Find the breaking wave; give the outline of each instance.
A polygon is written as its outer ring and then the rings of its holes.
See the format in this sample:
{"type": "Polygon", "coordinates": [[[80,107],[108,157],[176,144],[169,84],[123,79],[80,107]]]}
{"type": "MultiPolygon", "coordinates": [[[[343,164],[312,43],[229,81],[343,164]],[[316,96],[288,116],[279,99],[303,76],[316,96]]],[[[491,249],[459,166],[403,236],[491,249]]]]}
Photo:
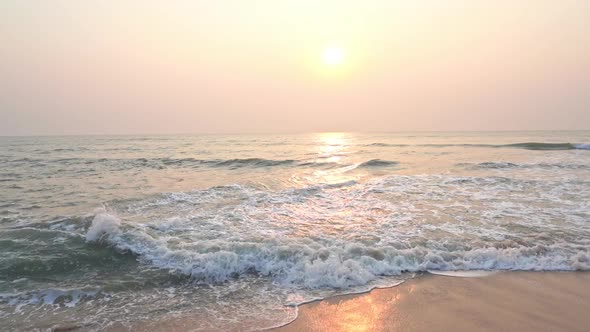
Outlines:
{"type": "Polygon", "coordinates": [[[99,215],[93,225],[101,228],[103,223],[108,223],[109,232],[97,240],[115,247],[138,255],[143,262],[186,274],[199,281],[214,283],[224,282],[237,277],[253,274],[266,276],[286,286],[303,286],[307,288],[346,288],[367,284],[380,276],[398,276],[405,272],[416,272],[432,270],[448,271],[465,270],[590,270],[590,254],[586,252],[568,253],[568,248],[557,245],[519,245],[493,244],[489,246],[461,246],[457,243],[437,249],[426,246],[415,246],[407,248],[397,248],[393,246],[370,246],[354,243],[330,245],[303,239],[280,241],[242,241],[208,240],[189,244],[187,248],[172,248],[164,241],[140,229],[111,228],[110,222],[117,219],[111,215],[99,215]]]}
{"type": "MultiPolygon", "coordinates": [[[[404,272],[472,270],[590,270],[590,231],[583,221],[585,207],[580,206],[578,214],[563,201],[563,193],[576,191],[576,183],[560,182],[550,183],[493,177],[391,176],[367,183],[347,182],[344,186],[330,185],[276,192],[268,192],[242,186],[218,187],[181,194],[171,194],[159,200],[158,208],[189,202],[196,205],[189,217],[181,216],[139,224],[125,221],[114,212],[103,211],[96,215],[86,233],[86,240],[113,247],[120,251],[134,253],[142,263],[184,274],[200,282],[217,283],[248,275],[265,276],[282,285],[309,288],[346,288],[368,284],[382,276],[398,276],[404,272]],[[208,211],[205,207],[221,199],[235,203],[214,211],[208,211]],[[497,202],[497,193],[512,187],[512,201],[497,202]],[[418,202],[432,204],[428,213],[411,208],[418,202]],[[564,207],[534,208],[545,202],[564,202],[564,207]],[[552,225],[559,220],[561,229],[556,234],[552,225]],[[466,213],[471,205],[478,206],[478,212],[466,213]],[[509,217],[512,223],[504,224],[502,220],[509,217]]],[[[157,207],[147,202],[133,209],[134,213],[153,211],[157,207]]]]}

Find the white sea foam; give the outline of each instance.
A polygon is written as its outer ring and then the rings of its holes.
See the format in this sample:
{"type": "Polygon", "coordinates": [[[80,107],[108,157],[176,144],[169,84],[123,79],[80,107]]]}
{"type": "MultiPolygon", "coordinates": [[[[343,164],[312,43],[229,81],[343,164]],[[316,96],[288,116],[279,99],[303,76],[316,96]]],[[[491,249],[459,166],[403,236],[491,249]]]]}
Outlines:
{"type": "MultiPolygon", "coordinates": [[[[215,188],[165,196],[166,205],[194,203],[195,209],[189,210],[183,205],[182,215],[140,223],[122,223],[117,216],[101,212],[95,218],[86,236],[88,242],[104,239],[117,248],[133,252],[145,263],[187,274],[202,282],[217,283],[253,273],[271,278],[279,284],[310,289],[329,288],[343,289],[369,284],[382,276],[398,276],[404,272],[478,270],[590,270],[588,207],[568,200],[566,194],[576,190],[577,182],[552,183],[514,180],[499,177],[391,176],[363,183],[350,182],[275,192],[270,192],[242,186],[215,188]],[[498,200],[496,195],[510,190],[511,201],[498,200]]],[[[153,204],[147,201],[144,208],[151,212],[153,204]]],[[[133,213],[142,213],[142,207],[138,206],[133,213]]]]}
{"type": "Polygon", "coordinates": [[[432,274],[446,276],[465,278],[476,278],[489,276],[494,274],[498,272],[496,271],[477,270],[457,271],[443,271],[429,270],[428,272],[432,274]]]}
{"type": "Polygon", "coordinates": [[[14,306],[17,313],[25,306],[32,305],[53,305],[69,307],[75,307],[80,301],[92,299],[100,293],[100,289],[85,287],[87,288],[72,289],[51,288],[28,292],[12,293],[6,293],[0,294],[0,300],[4,301],[14,306]]]}
{"type": "Polygon", "coordinates": [[[121,233],[117,232],[110,234],[108,238],[116,248],[133,251],[145,262],[162,268],[176,270],[191,276],[201,281],[217,283],[229,280],[233,277],[253,273],[272,277],[276,281],[284,285],[303,286],[307,288],[346,288],[368,284],[379,276],[396,276],[404,272],[413,272],[433,270],[452,271],[457,270],[590,270],[590,256],[586,253],[569,254],[568,246],[517,246],[512,248],[472,247],[465,250],[452,250],[438,249],[421,246],[402,250],[391,247],[353,245],[337,246],[323,246],[318,242],[314,243],[298,240],[285,240],[281,243],[274,241],[255,242],[214,240],[183,244],[186,248],[171,248],[165,239],[155,239],[138,228],[121,233]]]}
{"type": "Polygon", "coordinates": [[[86,241],[96,241],[100,240],[103,235],[111,235],[119,231],[119,229],[121,222],[117,217],[104,211],[99,211],[95,216],[93,220],[91,225],[86,234],[86,241]]]}

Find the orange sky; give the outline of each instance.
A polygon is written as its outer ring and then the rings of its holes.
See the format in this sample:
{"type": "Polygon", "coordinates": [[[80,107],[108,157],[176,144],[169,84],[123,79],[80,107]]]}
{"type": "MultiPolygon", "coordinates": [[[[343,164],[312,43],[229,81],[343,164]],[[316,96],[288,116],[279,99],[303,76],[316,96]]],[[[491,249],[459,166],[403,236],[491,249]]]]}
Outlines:
{"type": "Polygon", "coordinates": [[[225,0],[207,1],[61,1],[3,0],[0,5],[0,135],[57,134],[215,133],[333,131],[470,130],[590,129],[590,2],[584,0],[460,1],[450,0],[400,1],[225,0]],[[335,45],[346,54],[343,61],[335,66],[323,62],[324,49],[335,45]]]}

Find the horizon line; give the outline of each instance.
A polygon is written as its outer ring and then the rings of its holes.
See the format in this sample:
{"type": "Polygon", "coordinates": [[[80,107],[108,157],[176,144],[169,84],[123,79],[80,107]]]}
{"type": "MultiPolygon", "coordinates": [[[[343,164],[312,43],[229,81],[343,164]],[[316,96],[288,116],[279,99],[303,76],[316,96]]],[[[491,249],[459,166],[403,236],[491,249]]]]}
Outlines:
{"type": "Polygon", "coordinates": [[[1,138],[22,137],[86,137],[109,136],[198,136],[222,136],[227,135],[231,136],[248,135],[296,135],[313,134],[332,133],[365,134],[384,134],[407,133],[497,133],[520,132],[579,132],[590,131],[590,129],[532,129],[516,130],[512,129],[508,130],[504,129],[498,130],[407,130],[385,131],[297,131],[275,132],[268,131],[252,132],[190,132],[168,133],[109,133],[71,134],[67,133],[61,134],[24,134],[6,135],[0,134],[1,138]]]}

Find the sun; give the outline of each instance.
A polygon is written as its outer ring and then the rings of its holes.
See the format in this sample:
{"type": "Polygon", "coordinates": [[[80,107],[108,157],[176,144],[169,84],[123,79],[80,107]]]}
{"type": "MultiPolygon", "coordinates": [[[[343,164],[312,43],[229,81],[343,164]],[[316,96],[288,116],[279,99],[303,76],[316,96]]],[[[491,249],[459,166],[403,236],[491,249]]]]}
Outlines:
{"type": "Polygon", "coordinates": [[[345,52],[341,47],[333,46],[329,46],[324,49],[323,56],[323,61],[326,65],[335,66],[343,64],[345,60],[345,52]]]}

